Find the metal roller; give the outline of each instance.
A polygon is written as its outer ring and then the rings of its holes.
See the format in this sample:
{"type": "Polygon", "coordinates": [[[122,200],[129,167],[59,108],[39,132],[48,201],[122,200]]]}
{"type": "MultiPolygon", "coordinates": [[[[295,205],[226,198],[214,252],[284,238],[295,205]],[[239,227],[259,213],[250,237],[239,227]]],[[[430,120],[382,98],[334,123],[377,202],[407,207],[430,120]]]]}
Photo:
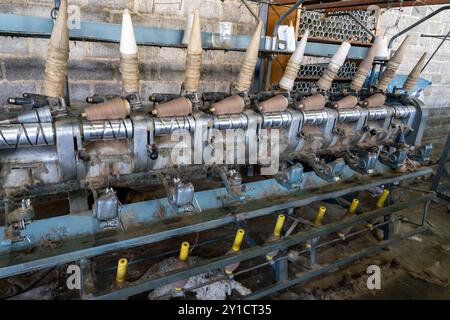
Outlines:
{"type": "Polygon", "coordinates": [[[376,120],[380,120],[384,119],[389,115],[389,111],[385,108],[381,107],[374,107],[369,109],[368,110],[368,120],[371,121],[376,120]]]}
{"type": "Polygon", "coordinates": [[[343,109],[338,111],[338,122],[342,123],[343,122],[354,122],[359,120],[361,116],[361,111],[357,109],[343,109]]]}
{"type": "Polygon", "coordinates": [[[248,124],[248,119],[246,115],[242,113],[237,113],[239,114],[233,114],[213,115],[212,117],[213,125],[212,127],[216,129],[222,130],[237,129],[246,129],[248,124]]]}
{"type": "Polygon", "coordinates": [[[395,106],[393,107],[395,111],[395,118],[399,119],[408,117],[412,114],[416,112],[416,110],[413,106],[409,106],[395,106]]]}
{"type": "Polygon", "coordinates": [[[154,131],[155,135],[168,134],[173,132],[177,130],[185,130],[191,132],[193,132],[195,128],[195,119],[191,116],[183,116],[185,117],[180,117],[158,118],[154,118],[154,131]]]}
{"type": "Polygon", "coordinates": [[[281,112],[279,113],[275,113],[265,114],[263,115],[263,119],[261,127],[265,129],[268,128],[281,128],[286,127],[290,125],[292,120],[292,116],[291,113],[287,112],[281,112]]]}
{"type": "Polygon", "coordinates": [[[28,124],[16,124],[4,126],[0,126],[0,149],[14,148],[36,146],[54,145],[55,141],[55,135],[54,128],[52,123],[32,123],[28,124]]]}
{"type": "Polygon", "coordinates": [[[134,134],[132,119],[123,119],[121,120],[115,120],[93,121],[82,121],[81,131],[84,141],[91,141],[113,139],[129,139],[133,138],[133,132],[134,134]]]}
{"type": "Polygon", "coordinates": [[[313,111],[305,111],[303,112],[304,118],[304,124],[307,125],[321,125],[327,122],[328,118],[328,113],[324,110],[315,110],[313,111]]]}
{"type": "Polygon", "coordinates": [[[245,103],[243,98],[237,95],[233,95],[213,104],[212,108],[210,109],[211,113],[218,115],[219,114],[226,114],[239,113],[243,111],[245,106],[245,103]]]}

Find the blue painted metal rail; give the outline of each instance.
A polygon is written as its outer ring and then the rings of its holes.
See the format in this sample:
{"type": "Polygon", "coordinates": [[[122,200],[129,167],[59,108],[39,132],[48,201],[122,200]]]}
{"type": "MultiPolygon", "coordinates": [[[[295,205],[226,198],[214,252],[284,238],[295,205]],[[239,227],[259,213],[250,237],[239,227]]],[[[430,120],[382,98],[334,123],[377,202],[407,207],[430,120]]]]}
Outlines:
{"type": "MultiPolygon", "coordinates": [[[[34,37],[49,38],[53,27],[53,22],[51,18],[30,16],[11,14],[0,14],[0,34],[4,35],[22,37],[34,37]]],[[[108,23],[94,22],[80,22],[80,29],[73,29],[69,30],[70,40],[76,40],[106,42],[120,43],[121,25],[108,23]]],[[[134,27],[136,39],[139,45],[154,46],[181,47],[186,47],[182,43],[184,30],[170,29],[151,27],[141,27],[134,27]]],[[[214,43],[219,35],[208,32],[202,32],[202,44],[204,49],[211,49],[237,51],[242,51],[246,49],[250,41],[251,36],[237,35],[233,35],[227,42],[227,46],[221,46],[214,43]]],[[[327,57],[333,55],[340,45],[334,44],[314,43],[308,42],[305,52],[306,55],[327,57]]],[[[350,50],[348,58],[358,59],[363,58],[366,54],[368,49],[365,47],[359,47],[353,46],[350,50]]],[[[266,50],[265,38],[262,38],[260,44],[260,51],[269,53],[271,52],[281,54],[290,52],[266,50]]]]}
{"type": "MultiPolygon", "coordinates": [[[[241,220],[251,219],[294,207],[304,206],[316,201],[334,198],[380,185],[413,178],[431,173],[431,168],[425,168],[412,173],[402,174],[391,173],[354,182],[325,185],[312,191],[306,190],[295,192],[282,191],[283,187],[273,183],[272,179],[257,183],[260,188],[256,189],[257,184],[248,183],[247,190],[257,196],[243,206],[221,207],[216,207],[217,196],[226,194],[223,188],[204,191],[197,193],[199,203],[210,203],[201,213],[180,217],[161,219],[156,216],[160,206],[166,199],[153,200],[130,205],[125,208],[122,218],[128,232],[114,231],[103,233],[87,234],[95,232],[95,221],[89,213],[82,215],[68,215],[35,221],[25,230],[32,239],[35,245],[47,234],[54,236],[60,234],[64,244],[55,249],[49,249],[38,247],[31,253],[24,255],[23,250],[15,251],[27,246],[20,246],[13,250],[3,248],[0,257],[0,278],[49,267],[122,249],[153,243],[174,237],[216,228],[241,220]],[[277,193],[274,188],[279,188],[277,193]]],[[[311,180],[305,176],[306,183],[311,180]]]]}
{"type": "MultiPolygon", "coordinates": [[[[157,288],[161,286],[205,272],[222,268],[227,265],[259,257],[264,257],[267,253],[288,248],[321,237],[337,232],[347,227],[375,219],[418,204],[429,201],[435,198],[434,194],[429,194],[416,198],[409,203],[404,202],[388,207],[382,208],[356,216],[344,222],[338,222],[305,232],[300,232],[277,241],[259,246],[253,247],[228,255],[212,259],[184,269],[171,271],[163,275],[156,274],[152,277],[148,279],[141,279],[128,284],[123,287],[116,290],[109,290],[102,292],[89,292],[88,295],[91,299],[118,299],[131,296],[157,288]]],[[[401,240],[422,232],[426,230],[426,226],[423,225],[414,229],[403,236],[398,236],[382,242],[378,245],[372,247],[345,258],[339,259],[332,263],[321,268],[316,267],[289,280],[279,281],[274,285],[244,297],[246,299],[257,299],[286,288],[299,282],[304,281],[323,273],[328,272],[336,268],[378,251],[401,240]]]]}

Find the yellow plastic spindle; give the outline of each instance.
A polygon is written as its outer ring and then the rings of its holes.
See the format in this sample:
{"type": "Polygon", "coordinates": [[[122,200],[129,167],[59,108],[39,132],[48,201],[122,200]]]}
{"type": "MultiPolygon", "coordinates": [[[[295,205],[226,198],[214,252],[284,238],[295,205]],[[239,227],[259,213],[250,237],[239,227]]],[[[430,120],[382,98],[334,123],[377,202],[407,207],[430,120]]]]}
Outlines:
{"type": "Polygon", "coordinates": [[[380,197],[377,202],[377,206],[378,208],[382,208],[384,205],[387,198],[389,194],[389,190],[388,189],[384,189],[380,197]]]}
{"type": "Polygon", "coordinates": [[[274,230],[274,235],[278,237],[280,236],[283,225],[285,220],[285,216],[283,214],[279,214],[277,220],[274,230]]]}
{"type": "Polygon", "coordinates": [[[239,251],[244,238],[245,232],[243,229],[238,229],[236,233],[236,234],[232,248],[233,251],[235,252],[239,251]]]}
{"type": "Polygon", "coordinates": [[[121,283],[125,281],[127,269],[128,262],[127,259],[123,258],[121,258],[118,262],[117,272],[116,277],[116,282],[121,283]]]}
{"type": "Polygon", "coordinates": [[[351,205],[349,209],[349,214],[354,215],[356,212],[357,208],[359,204],[359,200],[357,199],[353,199],[351,205]]]}
{"type": "Polygon", "coordinates": [[[189,242],[183,242],[181,245],[180,253],[179,256],[179,260],[183,261],[187,261],[189,254],[189,249],[190,245],[189,242]]]}
{"type": "Polygon", "coordinates": [[[315,220],[315,225],[321,225],[326,212],[326,208],[324,207],[320,207],[317,213],[315,220]]]}

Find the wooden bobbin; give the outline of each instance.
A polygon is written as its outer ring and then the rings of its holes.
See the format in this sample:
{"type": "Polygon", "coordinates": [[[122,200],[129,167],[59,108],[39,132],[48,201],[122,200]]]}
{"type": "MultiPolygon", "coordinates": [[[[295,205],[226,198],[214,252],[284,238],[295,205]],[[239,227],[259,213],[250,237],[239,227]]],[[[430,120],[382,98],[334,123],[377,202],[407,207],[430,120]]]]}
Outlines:
{"type": "Polygon", "coordinates": [[[210,109],[211,113],[218,115],[223,114],[229,114],[240,113],[244,110],[245,104],[245,103],[243,98],[237,95],[233,95],[213,104],[212,108],[210,109]]]}
{"type": "Polygon", "coordinates": [[[261,112],[281,112],[287,109],[289,102],[287,98],[285,96],[281,95],[277,95],[269,99],[262,102],[260,102],[258,107],[261,112]]]}
{"type": "Polygon", "coordinates": [[[373,107],[383,106],[386,100],[386,96],[384,94],[380,93],[377,93],[365,99],[362,104],[363,106],[368,108],[373,107]]]}
{"type": "Polygon", "coordinates": [[[54,24],[49,42],[45,64],[44,79],[44,93],[46,96],[55,97],[55,98],[64,96],[64,86],[65,88],[68,66],[69,50],[69,34],[67,24],[68,16],[67,9],[68,5],[67,0],[62,0],[58,11],[58,15],[54,24]]]}
{"type": "Polygon", "coordinates": [[[403,86],[404,90],[409,92],[413,90],[415,86],[423,68],[426,62],[427,53],[425,52],[419,60],[413,69],[408,76],[408,77],[403,86]]]}
{"type": "Polygon", "coordinates": [[[202,61],[202,53],[198,54],[188,53],[187,58],[186,65],[186,69],[185,90],[191,92],[195,92],[199,90],[200,84],[201,67],[202,61]]]}
{"type": "Polygon", "coordinates": [[[112,120],[123,119],[127,117],[130,113],[130,107],[129,102],[125,99],[119,97],[108,101],[94,105],[86,107],[82,115],[86,119],[91,121],[96,120],[112,120]]]}
{"type": "Polygon", "coordinates": [[[188,98],[182,97],[177,98],[165,103],[159,104],[152,110],[152,114],[159,117],[166,117],[185,116],[189,115],[192,111],[192,102],[188,98]]]}
{"type": "Polygon", "coordinates": [[[186,73],[185,82],[184,86],[186,91],[191,92],[196,92],[199,90],[200,86],[201,67],[202,61],[202,51],[201,34],[199,14],[198,10],[195,10],[191,29],[189,39],[187,50],[186,67],[186,73]]]}
{"type": "Polygon", "coordinates": [[[321,110],[325,107],[326,101],[325,97],[323,95],[319,94],[315,94],[303,100],[298,104],[298,108],[305,111],[314,110],[321,110]]]}
{"type": "Polygon", "coordinates": [[[346,109],[353,108],[357,105],[358,101],[358,100],[355,96],[349,95],[341,99],[334,103],[333,102],[333,107],[337,109],[346,109]]]}
{"type": "Polygon", "coordinates": [[[248,47],[240,68],[240,72],[237,80],[235,86],[238,91],[245,91],[249,90],[252,82],[254,70],[257,62],[259,49],[260,39],[263,24],[261,19],[258,24],[248,47]]]}

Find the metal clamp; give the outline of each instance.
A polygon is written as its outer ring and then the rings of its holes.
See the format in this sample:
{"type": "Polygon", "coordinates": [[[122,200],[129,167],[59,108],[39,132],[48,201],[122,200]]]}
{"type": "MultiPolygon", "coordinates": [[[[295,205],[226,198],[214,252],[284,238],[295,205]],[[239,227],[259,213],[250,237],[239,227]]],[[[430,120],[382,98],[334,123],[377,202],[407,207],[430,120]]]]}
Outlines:
{"type": "Polygon", "coordinates": [[[4,238],[0,241],[1,246],[9,246],[16,242],[22,241],[26,239],[30,242],[30,240],[25,234],[25,236],[21,234],[21,231],[26,229],[27,225],[32,223],[32,219],[33,219],[35,215],[35,211],[32,205],[30,199],[23,199],[19,207],[10,212],[7,210],[5,210],[5,227],[4,238]]]}
{"type": "Polygon", "coordinates": [[[429,161],[433,150],[433,145],[431,144],[427,144],[417,148],[412,152],[408,154],[408,158],[409,158],[418,162],[421,163],[429,161]]]}
{"type": "Polygon", "coordinates": [[[200,207],[196,210],[195,204],[194,206],[195,196],[194,187],[192,183],[186,183],[182,182],[180,178],[176,177],[172,178],[172,185],[169,185],[168,179],[162,175],[158,175],[163,185],[166,192],[169,204],[171,204],[174,209],[175,213],[182,213],[187,212],[200,211],[200,207]]]}
{"type": "Polygon", "coordinates": [[[403,167],[405,165],[405,161],[407,157],[407,151],[404,149],[397,149],[393,151],[389,150],[385,151],[381,151],[379,158],[381,163],[391,168],[396,169],[403,167]]]}
{"type": "Polygon", "coordinates": [[[362,174],[373,174],[377,162],[378,156],[378,152],[371,151],[360,149],[353,152],[349,151],[342,153],[346,163],[348,164],[351,169],[362,174]]]}
{"type": "Polygon", "coordinates": [[[248,198],[241,194],[242,190],[242,180],[241,176],[237,170],[233,169],[227,170],[224,166],[219,169],[219,174],[225,186],[228,195],[234,200],[240,202],[244,202],[248,198]]]}
{"type": "Polygon", "coordinates": [[[284,187],[288,189],[294,189],[298,190],[301,188],[301,184],[303,180],[303,166],[299,163],[297,163],[279,172],[275,175],[275,180],[284,187]]]}
{"type": "Polygon", "coordinates": [[[111,228],[116,228],[120,226],[124,230],[120,218],[120,212],[122,206],[116,194],[112,188],[107,188],[103,194],[98,198],[96,193],[97,192],[93,191],[94,199],[93,213],[93,217],[97,219],[99,223],[99,227],[102,229],[111,228]]]}

